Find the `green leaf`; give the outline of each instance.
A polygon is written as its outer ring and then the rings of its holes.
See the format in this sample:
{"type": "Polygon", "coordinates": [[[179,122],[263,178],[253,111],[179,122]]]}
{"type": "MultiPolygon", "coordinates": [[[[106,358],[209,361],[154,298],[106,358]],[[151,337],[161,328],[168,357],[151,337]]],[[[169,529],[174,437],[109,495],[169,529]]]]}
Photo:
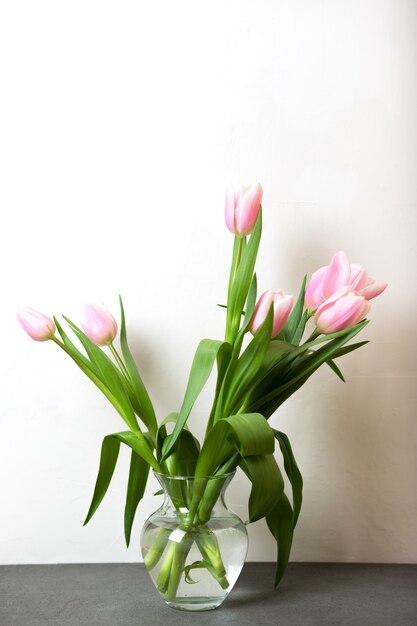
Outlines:
{"type": "Polygon", "coordinates": [[[196,477],[211,476],[236,450],[243,458],[253,455],[264,455],[272,454],[274,450],[274,432],[262,415],[258,413],[240,414],[218,420],[207,435],[200,452],[195,473],[196,477]]]}
{"type": "Polygon", "coordinates": [[[289,353],[285,358],[285,379],[277,381],[275,387],[269,393],[260,395],[258,401],[252,401],[248,409],[252,411],[261,411],[267,418],[291,395],[302,386],[315,371],[338,351],[344,344],[355,336],[368,323],[365,319],[364,321],[349,329],[327,336],[327,338],[320,338],[305,344],[289,353]],[[311,351],[311,346],[327,340],[327,344],[315,351],[311,351]],[[296,359],[305,352],[309,353],[302,359],[296,359]]]}
{"type": "Polygon", "coordinates": [[[103,439],[101,451],[99,470],[92,500],[84,524],[85,526],[94,514],[102,501],[106,493],[112,478],[118,457],[120,446],[120,440],[109,435],[103,439]]]}
{"type": "Polygon", "coordinates": [[[288,499],[283,493],[278,503],[271,512],[267,514],[266,519],[267,524],[270,531],[274,537],[277,543],[277,563],[275,579],[275,587],[277,587],[284,573],[288,563],[293,539],[293,512],[288,499]]]}
{"type": "Polygon", "coordinates": [[[344,377],[342,373],[336,364],[332,359],[330,359],[325,362],[328,364],[328,365],[334,372],[342,381],[342,382],[346,382],[344,377]]]}
{"type": "Polygon", "coordinates": [[[304,330],[305,322],[302,325],[303,317],[305,290],[307,276],[305,276],[303,280],[297,300],[290,314],[282,332],[284,340],[293,344],[298,345],[304,330]]]}
{"type": "MultiPolygon", "coordinates": [[[[160,468],[154,457],[148,440],[146,436],[140,432],[134,432],[127,431],[108,435],[103,439],[101,452],[99,469],[93,496],[87,516],[84,525],[87,524],[98,508],[106,493],[115,469],[120,447],[120,443],[123,443],[131,448],[147,465],[151,465],[156,471],[160,472],[160,468]]],[[[131,493],[131,500],[133,503],[133,494],[131,493]]],[[[129,514],[131,514],[130,503],[129,504],[129,514]]]]}
{"type": "Polygon", "coordinates": [[[210,376],[216,357],[226,344],[220,341],[208,339],[204,339],[200,343],[195,354],[192,365],[186,390],[182,406],[170,440],[162,458],[163,461],[168,457],[175,445],[180,434],[186,423],[192,408],[196,400],[210,376]]]}
{"type": "Polygon", "coordinates": [[[249,522],[254,522],[264,517],[275,507],[283,492],[284,488],[284,482],[280,471],[273,454],[268,455],[247,456],[240,464],[242,468],[252,483],[252,488],[249,500],[249,522]]]}
{"type": "Polygon", "coordinates": [[[232,283],[229,289],[228,306],[228,318],[227,327],[228,331],[226,339],[231,343],[233,343],[239,328],[241,316],[253,278],[254,271],[262,230],[262,209],[260,209],[256,224],[247,244],[243,248],[240,261],[232,283]]]}
{"type": "Polygon", "coordinates": [[[53,317],[54,321],[60,335],[66,347],[68,352],[76,362],[80,362],[93,373],[97,377],[101,376],[99,370],[95,364],[85,357],[85,356],[74,344],[70,339],[55,316],[53,317]]]}
{"type": "Polygon", "coordinates": [[[247,329],[253,315],[256,303],[257,291],[257,279],[256,272],[253,276],[246,301],[243,325],[244,328],[247,329]]]}
{"type": "Polygon", "coordinates": [[[74,351],[64,343],[62,343],[55,339],[53,339],[61,349],[65,351],[74,361],[85,375],[97,386],[129,426],[127,415],[125,415],[124,408],[120,403],[118,398],[111,391],[103,380],[100,373],[96,374],[95,371],[95,364],[92,368],[90,362],[83,356],[81,360],[77,355],[77,351],[74,351]]]}
{"type": "Polygon", "coordinates": [[[135,362],[128,345],[124,309],[121,296],[119,296],[121,315],[120,344],[126,367],[129,374],[130,382],[134,391],[141,410],[140,416],[143,421],[151,433],[155,434],[157,430],[157,423],[154,409],[148,393],[139,373],[135,362]]]}
{"type": "Polygon", "coordinates": [[[143,497],[147,482],[149,471],[149,464],[132,450],[129,474],[124,517],[124,526],[126,545],[129,546],[130,542],[132,526],[137,508],[140,501],[143,497]]]}
{"type": "Polygon", "coordinates": [[[157,457],[159,461],[162,456],[162,450],[164,441],[167,436],[167,432],[166,425],[170,423],[175,423],[178,418],[178,412],[171,412],[160,424],[157,432],[156,441],[156,445],[157,457]]]}
{"type": "MultiPolygon", "coordinates": [[[[198,441],[189,430],[184,428],[181,432],[177,440],[175,447],[163,464],[164,473],[177,476],[193,476],[195,471],[197,461],[200,449],[198,441]]],[[[172,435],[168,435],[164,441],[162,450],[164,451],[169,444],[170,439],[172,435]]]]}
{"type": "Polygon", "coordinates": [[[364,341],[358,342],[357,343],[346,346],[336,351],[333,355],[333,359],[338,358],[347,354],[369,343],[369,339],[364,341]]]}
{"type": "Polygon", "coordinates": [[[103,350],[91,342],[85,334],[72,322],[69,319],[65,318],[68,323],[86,350],[88,355],[99,371],[102,379],[112,394],[117,400],[120,409],[120,413],[130,428],[134,430],[138,428],[136,417],[129,399],[129,395],[128,384],[122,376],[112,361],[103,351],[103,350]]]}
{"type": "Polygon", "coordinates": [[[139,431],[133,432],[129,431],[125,431],[109,435],[116,438],[129,447],[154,469],[154,470],[161,473],[161,469],[152,452],[152,447],[150,442],[146,435],[139,431]]]}
{"type": "Polygon", "coordinates": [[[265,320],[261,327],[256,333],[241,356],[238,360],[231,379],[228,382],[228,389],[224,409],[226,415],[239,410],[243,395],[247,393],[248,387],[262,365],[269,346],[271,342],[271,338],[273,321],[273,307],[271,306],[265,320]]]}
{"type": "Polygon", "coordinates": [[[286,434],[277,430],[274,430],[274,434],[279,444],[284,460],[284,467],[292,488],[293,504],[293,528],[295,528],[301,508],[302,502],[302,497],[303,481],[301,473],[297,465],[291,446],[290,442],[286,434]]]}

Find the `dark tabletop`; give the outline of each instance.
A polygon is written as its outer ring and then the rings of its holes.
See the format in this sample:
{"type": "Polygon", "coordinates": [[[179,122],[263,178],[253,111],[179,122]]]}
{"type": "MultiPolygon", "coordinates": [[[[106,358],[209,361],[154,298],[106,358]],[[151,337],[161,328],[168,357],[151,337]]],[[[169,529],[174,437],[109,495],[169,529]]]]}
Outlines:
{"type": "Polygon", "coordinates": [[[160,598],[142,565],[122,564],[45,565],[0,566],[0,626],[160,626],[192,626],[196,625],[235,626],[279,625],[286,626],[417,626],[417,565],[384,565],[291,563],[277,591],[272,586],[274,567],[272,563],[247,563],[234,589],[221,607],[213,611],[197,613],[189,613],[168,608],[160,598]]]}

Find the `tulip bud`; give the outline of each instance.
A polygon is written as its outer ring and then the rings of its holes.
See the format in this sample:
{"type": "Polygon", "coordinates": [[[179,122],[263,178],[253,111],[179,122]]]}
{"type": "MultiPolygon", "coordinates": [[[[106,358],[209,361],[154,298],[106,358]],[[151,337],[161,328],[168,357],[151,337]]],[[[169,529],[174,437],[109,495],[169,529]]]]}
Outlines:
{"type": "Polygon", "coordinates": [[[81,324],[83,331],[90,341],[99,346],[109,345],[117,335],[117,324],[115,320],[105,307],[91,304],[86,304],[84,308],[84,315],[81,324]]]}
{"type": "Polygon", "coordinates": [[[363,320],[370,309],[370,305],[364,297],[349,290],[349,286],[341,289],[319,306],[314,316],[317,328],[322,334],[328,334],[349,328],[363,320]]]}
{"type": "Polygon", "coordinates": [[[51,339],[54,335],[56,331],[56,327],[53,320],[47,316],[37,311],[27,307],[26,307],[17,312],[17,318],[24,331],[34,340],[39,341],[45,341],[51,339]]]}
{"type": "Polygon", "coordinates": [[[255,334],[265,321],[272,303],[273,305],[273,325],[271,338],[277,336],[284,326],[292,309],[294,300],[293,296],[287,295],[281,290],[277,291],[267,291],[261,296],[256,304],[254,312],[249,325],[249,329],[252,334],[255,334]]]}
{"type": "Polygon", "coordinates": [[[240,237],[246,236],[252,233],[259,213],[263,192],[261,185],[258,183],[245,187],[241,187],[237,194],[232,185],[228,186],[226,191],[225,214],[225,219],[227,227],[231,232],[240,237]]]}

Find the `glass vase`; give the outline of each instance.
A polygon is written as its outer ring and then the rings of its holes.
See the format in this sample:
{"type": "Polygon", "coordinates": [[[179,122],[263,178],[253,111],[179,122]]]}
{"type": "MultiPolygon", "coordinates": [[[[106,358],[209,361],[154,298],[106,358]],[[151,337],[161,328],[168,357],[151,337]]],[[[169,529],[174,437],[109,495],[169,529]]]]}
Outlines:
{"type": "Polygon", "coordinates": [[[141,546],[143,559],[152,580],[164,601],[172,608],[189,611],[203,611],[217,608],[225,599],[233,587],[242,569],[247,554],[248,542],[246,527],[240,518],[227,508],[224,499],[225,492],[235,472],[225,475],[200,478],[163,475],[154,472],[164,491],[164,500],[162,506],[152,514],[144,524],[141,537],[141,546]]]}

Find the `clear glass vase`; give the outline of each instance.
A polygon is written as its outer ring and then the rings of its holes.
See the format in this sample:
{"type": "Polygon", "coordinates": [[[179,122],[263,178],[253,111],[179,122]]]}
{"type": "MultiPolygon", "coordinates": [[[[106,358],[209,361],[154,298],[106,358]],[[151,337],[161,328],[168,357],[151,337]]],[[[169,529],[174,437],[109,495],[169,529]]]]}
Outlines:
{"type": "Polygon", "coordinates": [[[190,611],[203,611],[217,608],[225,599],[233,587],[242,569],[247,554],[248,542],[246,527],[240,518],[227,508],[224,499],[225,490],[236,472],[220,476],[201,478],[162,475],[154,472],[164,491],[164,500],[162,506],[150,516],[144,525],[141,537],[142,556],[151,578],[164,601],[172,608],[190,611]]]}

